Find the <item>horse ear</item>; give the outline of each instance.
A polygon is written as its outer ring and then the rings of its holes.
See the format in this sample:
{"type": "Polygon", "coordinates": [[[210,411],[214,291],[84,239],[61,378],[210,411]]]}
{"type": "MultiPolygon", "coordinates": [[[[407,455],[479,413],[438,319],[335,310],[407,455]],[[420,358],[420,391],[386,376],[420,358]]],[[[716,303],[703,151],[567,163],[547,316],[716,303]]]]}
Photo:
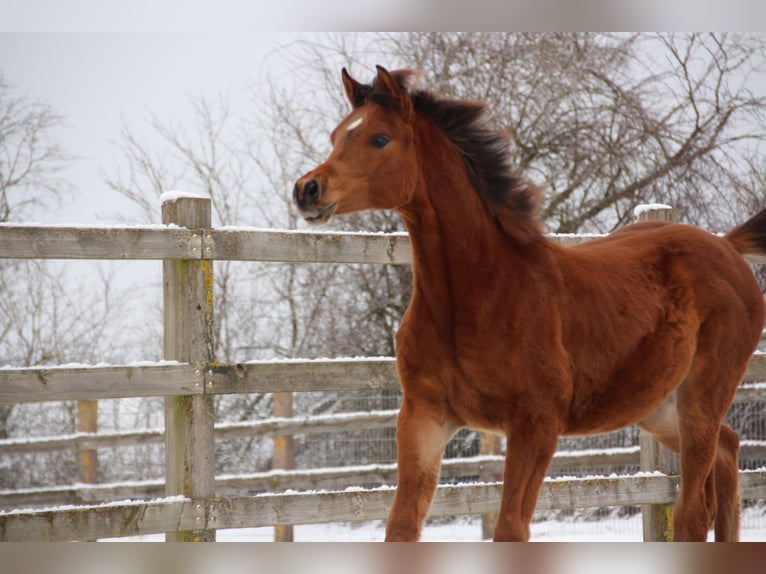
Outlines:
{"type": "Polygon", "coordinates": [[[342,79],[347,98],[354,109],[360,107],[364,102],[364,95],[361,84],[352,78],[344,66],[342,70],[342,79]]]}
{"type": "Polygon", "coordinates": [[[377,65],[377,77],[375,83],[375,87],[376,91],[387,95],[392,98],[398,107],[404,111],[408,111],[411,106],[411,102],[406,91],[392,75],[384,67],[377,65]]]}

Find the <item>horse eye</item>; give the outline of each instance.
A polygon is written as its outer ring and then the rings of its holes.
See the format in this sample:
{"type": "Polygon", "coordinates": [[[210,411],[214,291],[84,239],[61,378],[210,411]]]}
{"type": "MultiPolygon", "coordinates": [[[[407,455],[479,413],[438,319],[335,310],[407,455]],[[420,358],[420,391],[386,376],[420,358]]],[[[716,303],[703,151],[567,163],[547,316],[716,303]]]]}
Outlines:
{"type": "Polygon", "coordinates": [[[391,140],[386,134],[380,133],[371,138],[370,144],[374,147],[380,149],[384,148],[391,140]]]}

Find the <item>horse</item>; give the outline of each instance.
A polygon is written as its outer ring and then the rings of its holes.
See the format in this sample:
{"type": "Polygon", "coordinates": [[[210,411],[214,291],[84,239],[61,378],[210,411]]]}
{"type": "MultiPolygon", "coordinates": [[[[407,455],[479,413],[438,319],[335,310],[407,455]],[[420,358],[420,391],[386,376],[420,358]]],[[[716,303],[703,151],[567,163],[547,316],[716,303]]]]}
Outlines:
{"type": "Polygon", "coordinates": [[[332,150],[325,162],[296,180],[292,200],[306,222],[323,223],[338,215],[367,210],[396,210],[410,235],[412,249],[413,293],[396,335],[397,369],[403,393],[396,426],[398,482],[386,529],[386,541],[417,541],[437,486],[444,447],[458,429],[469,428],[503,435],[507,441],[501,501],[493,539],[503,541],[526,541],[539,490],[560,437],[607,433],[635,423],[680,456],[680,490],[673,508],[673,540],[704,541],[713,527],[716,540],[735,541],[739,536],[738,434],[723,422],[764,326],[764,298],[743,254],[766,254],[766,209],[721,237],[688,225],[657,222],[631,224],[601,239],[563,248],[545,237],[538,212],[542,190],[512,165],[512,137],[497,126],[486,103],[446,97],[424,87],[420,73],[410,70],[391,71],[379,66],[373,83],[360,83],[342,69],[342,82],[352,110],[331,133],[332,150]]]}

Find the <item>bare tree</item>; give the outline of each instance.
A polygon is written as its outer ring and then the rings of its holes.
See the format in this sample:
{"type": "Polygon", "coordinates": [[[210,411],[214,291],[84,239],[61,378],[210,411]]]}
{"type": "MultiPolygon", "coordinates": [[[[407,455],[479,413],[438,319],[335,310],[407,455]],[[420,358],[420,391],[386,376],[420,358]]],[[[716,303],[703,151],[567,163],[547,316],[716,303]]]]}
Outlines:
{"type": "MultiPolygon", "coordinates": [[[[745,149],[760,149],[766,135],[766,96],[753,90],[754,81],[766,71],[766,41],[759,35],[710,34],[477,34],[406,33],[386,35],[376,41],[375,48],[395,62],[425,69],[436,89],[452,96],[489,101],[498,119],[515,137],[517,162],[538,182],[548,186],[542,214],[552,232],[606,231],[630,221],[633,205],[651,200],[673,203],[690,223],[721,226],[730,223],[732,198],[755,191],[749,188],[751,168],[744,159],[745,149]]],[[[345,48],[333,38],[328,49],[339,51],[345,48]]]]}
{"type": "Polygon", "coordinates": [[[0,222],[23,218],[35,208],[54,206],[66,193],[71,192],[71,186],[58,175],[71,158],[64,152],[53,136],[52,131],[61,125],[63,118],[44,102],[31,100],[27,97],[19,94],[4,78],[0,72],[0,222]]]}
{"type": "MultiPolygon", "coordinates": [[[[0,222],[21,221],[38,209],[55,205],[72,188],[58,175],[69,159],[52,136],[52,131],[61,124],[62,118],[43,102],[33,101],[20,94],[0,76],[0,222]]],[[[40,331],[36,335],[18,327],[19,322],[27,322],[25,313],[29,306],[17,300],[20,295],[52,278],[45,266],[39,264],[5,260],[0,263],[0,311],[4,319],[0,324],[0,357],[5,364],[27,365],[49,352],[41,350],[40,331]]],[[[9,418],[12,407],[4,407],[3,421],[9,418]]],[[[39,325],[40,330],[48,326],[39,325]]]]}
{"type": "MultiPolygon", "coordinates": [[[[0,364],[19,367],[77,362],[99,362],[115,356],[124,340],[117,327],[122,317],[113,302],[125,296],[116,292],[109,267],[80,262],[63,264],[47,261],[1,260],[0,265],[0,364]]],[[[63,118],[44,102],[34,101],[19,93],[0,76],[0,222],[19,222],[44,214],[74,193],[73,188],[60,172],[72,161],[55,139],[55,130],[62,125],[63,118]]],[[[76,402],[0,406],[0,438],[19,435],[69,433],[76,429],[76,402]]],[[[7,487],[75,481],[77,462],[67,453],[30,455],[27,459],[3,461],[0,482],[7,487]]]]}

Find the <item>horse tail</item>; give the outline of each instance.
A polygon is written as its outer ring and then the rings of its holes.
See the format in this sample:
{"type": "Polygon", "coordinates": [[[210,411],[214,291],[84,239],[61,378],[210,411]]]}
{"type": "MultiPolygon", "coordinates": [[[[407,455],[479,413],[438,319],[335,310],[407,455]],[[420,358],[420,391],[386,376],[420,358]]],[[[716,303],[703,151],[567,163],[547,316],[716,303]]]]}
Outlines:
{"type": "Polygon", "coordinates": [[[759,255],[766,256],[766,209],[764,209],[743,224],[731,230],[724,236],[741,255],[759,255]]]}

